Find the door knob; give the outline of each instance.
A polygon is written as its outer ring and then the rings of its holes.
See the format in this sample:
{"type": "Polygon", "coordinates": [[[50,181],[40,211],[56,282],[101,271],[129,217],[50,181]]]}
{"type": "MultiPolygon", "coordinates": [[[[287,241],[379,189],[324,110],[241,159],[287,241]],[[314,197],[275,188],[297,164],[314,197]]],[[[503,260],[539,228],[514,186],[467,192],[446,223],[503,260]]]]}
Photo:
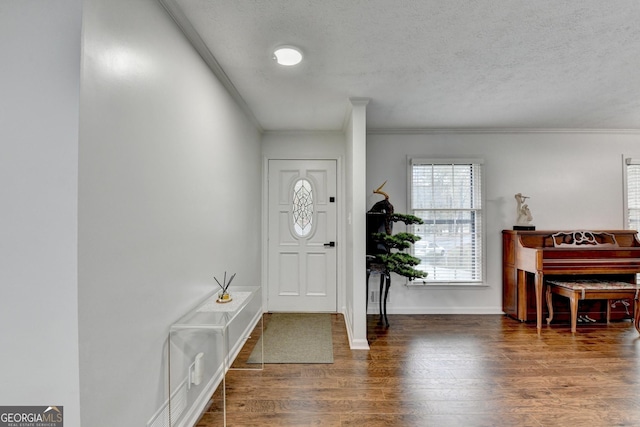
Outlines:
{"type": "Polygon", "coordinates": [[[330,241],[332,242],[324,243],[324,247],[335,247],[335,243],[334,241],[330,241]]]}

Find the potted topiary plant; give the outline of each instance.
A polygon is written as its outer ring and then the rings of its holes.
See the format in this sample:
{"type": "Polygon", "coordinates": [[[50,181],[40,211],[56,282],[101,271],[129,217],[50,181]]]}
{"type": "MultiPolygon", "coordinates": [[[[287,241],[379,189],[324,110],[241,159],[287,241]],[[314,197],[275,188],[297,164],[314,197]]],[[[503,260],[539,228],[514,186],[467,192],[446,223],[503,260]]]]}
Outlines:
{"type": "Polygon", "coordinates": [[[415,268],[421,260],[404,251],[417,241],[420,240],[420,236],[407,232],[400,232],[393,235],[393,224],[402,221],[405,225],[420,224],[424,223],[422,219],[414,215],[394,213],[394,206],[390,203],[388,194],[382,191],[386,181],[373,193],[384,195],[384,200],[378,202],[367,212],[367,243],[368,273],[373,270],[380,272],[382,278],[380,299],[381,311],[381,318],[389,325],[386,314],[386,301],[390,284],[390,272],[412,279],[427,277],[427,273],[415,268]],[[381,294],[384,286],[384,296],[381,294]]]}
{"type": "Polygon", "coordinates": [[[384,196],[384,200],[377,202],[368,212],[369,243],[367,250],[367,254],[375,258],[374,262],[383,265],[388,272],[398,274],[411,280],[421,277],[426,277],[428,273],[414,268],[421,260],[403,251],[409,248],[421,237],[407,232],[393,233],[393,223],[402,222],[406,225],[423,224],[422,219],[414,215],[395,213],[393,206],[389,200],[389,195],[381,190],[387,182],[386,181],[373,192],[384,196]]]}
{"type": "MultiPolygon", "coordinates": [[[[421,238],[414,234],[406,232],[401,232],[394,234],[390,234],[378,232],[371,235],[372,240],[384,247],[384,252],[375,255],[377,261],[384,266],[389,271],[408,278],[412,280],[416,278],[423,278],[429,274],[414,267],[420,264],[420,259],[415,257],[403,251],[409,248],[414,243],[421,238]]],[[[402,222],[408,225],[424,223],[419,217],[407,214],[397,214],[395,213],[390,215],[388,220],[392,223],[398,222],[402,222]]]]}

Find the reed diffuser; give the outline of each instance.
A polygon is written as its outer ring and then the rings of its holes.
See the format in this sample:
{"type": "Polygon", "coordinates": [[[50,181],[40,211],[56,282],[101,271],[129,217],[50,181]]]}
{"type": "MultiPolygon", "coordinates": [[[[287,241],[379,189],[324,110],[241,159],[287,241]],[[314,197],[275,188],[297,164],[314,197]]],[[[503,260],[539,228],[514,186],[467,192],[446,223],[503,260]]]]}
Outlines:
{"type": "Polygon", "coordinates": [[[218,294],[217,302],[222,303],[230,302],[232,300],[231,296],[228,291],[228,289],[236,274],[235,272],[230,278],[227,283],[227,274],[225,270],[224,277],[222,283],[214,276],[214,278],[221,290],[218,294]]]}

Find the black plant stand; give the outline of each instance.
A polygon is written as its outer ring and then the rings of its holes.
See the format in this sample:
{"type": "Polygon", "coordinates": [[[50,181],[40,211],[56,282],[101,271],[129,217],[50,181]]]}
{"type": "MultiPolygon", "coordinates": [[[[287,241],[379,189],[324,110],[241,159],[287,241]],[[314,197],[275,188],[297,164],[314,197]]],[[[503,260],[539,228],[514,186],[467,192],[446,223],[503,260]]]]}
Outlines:
{"type": "Polygon", "coordinates": [[[389,327],[389,322],[387,316],[387,299],[391,281],[390,274],[383,264],[375,263],[368,259],[367,261],[366,282],[366,300],[367,302],[366,306],[368,309],[369,289],[369,280],[372,272],[376,272],[380,274],[379,302],[380,318],[378,324],[389,327]]]}

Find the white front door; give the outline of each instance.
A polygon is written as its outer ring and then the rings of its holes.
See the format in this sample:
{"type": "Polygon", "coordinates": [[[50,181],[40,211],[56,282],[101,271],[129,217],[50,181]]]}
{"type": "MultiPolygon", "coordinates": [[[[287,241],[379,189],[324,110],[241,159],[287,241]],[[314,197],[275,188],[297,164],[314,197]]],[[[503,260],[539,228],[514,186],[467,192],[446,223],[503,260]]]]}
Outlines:
{"type": "Polygon", "coordinates": [[[337,276],[336,267],[337,261],[336,238],[337,234],[336,183],[336,160],[269,160],[268,182],[268,281],[267,285],[268,311],[307,312],[337,312],[337,276]]]}

